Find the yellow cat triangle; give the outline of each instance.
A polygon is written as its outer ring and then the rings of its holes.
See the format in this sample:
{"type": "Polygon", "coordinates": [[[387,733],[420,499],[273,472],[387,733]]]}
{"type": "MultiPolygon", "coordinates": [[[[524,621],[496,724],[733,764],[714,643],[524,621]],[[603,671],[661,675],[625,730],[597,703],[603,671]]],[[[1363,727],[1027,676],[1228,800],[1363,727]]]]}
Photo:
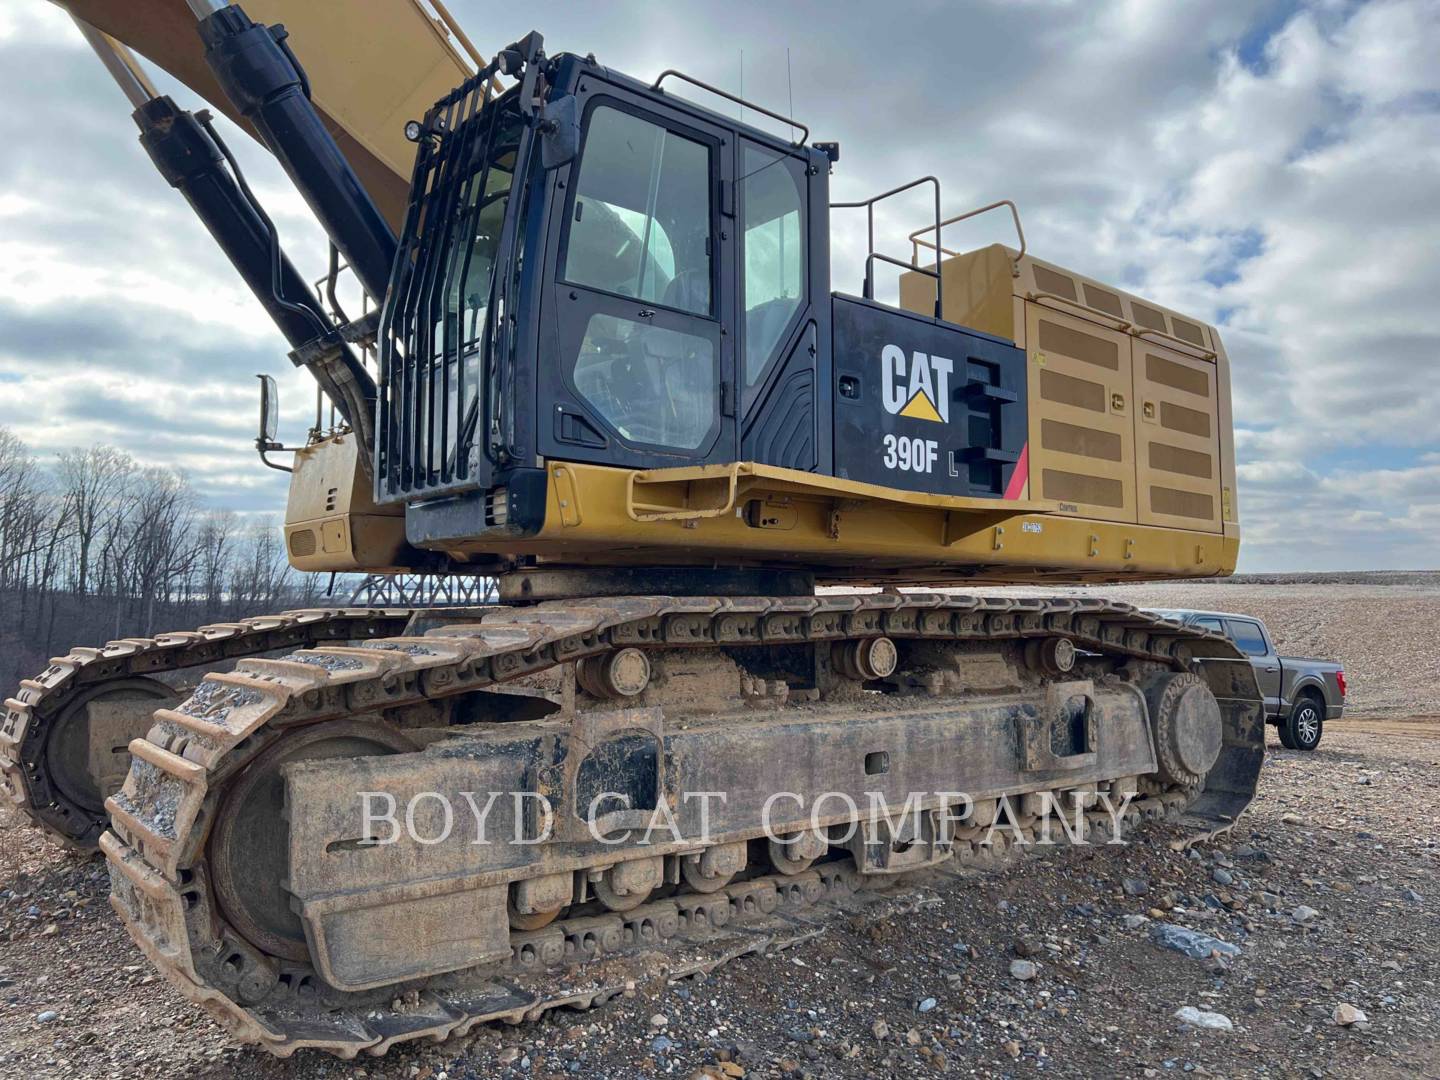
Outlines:
{"type": "Polygon", "coordinates": [[[920,419],[938,422],[943,422],[936,408],[924,391],[917,391],[898,415],[914,419],[920,419]]]}

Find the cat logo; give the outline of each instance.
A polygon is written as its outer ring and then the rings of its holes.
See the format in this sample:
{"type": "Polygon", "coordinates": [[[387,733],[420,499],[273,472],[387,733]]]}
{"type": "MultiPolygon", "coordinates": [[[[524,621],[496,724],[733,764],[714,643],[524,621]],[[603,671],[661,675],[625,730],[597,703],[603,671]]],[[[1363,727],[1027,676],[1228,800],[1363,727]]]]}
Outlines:
{"type": "Polygon", "coordinates": [[[897,345],[887,344],[882,351],[882,398],[886,412],[909,418],[945,423],[949,421],[949,381],[954,367],[953,360],[916,351],[907,359],[905,351],[897,345]]]}

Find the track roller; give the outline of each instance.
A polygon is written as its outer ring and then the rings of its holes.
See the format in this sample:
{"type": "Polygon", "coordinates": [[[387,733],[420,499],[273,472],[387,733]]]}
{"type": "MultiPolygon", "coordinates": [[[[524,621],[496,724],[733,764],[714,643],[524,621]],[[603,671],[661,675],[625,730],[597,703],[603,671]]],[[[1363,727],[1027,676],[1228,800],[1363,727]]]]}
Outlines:
{"type": "Polygon", "coordinates": [[[542,929],[556,919],[571,901],[574,886],[571,873],[560,873],[522,880],[512,884],[507,906],[510,925],[519,931],[532,931],[542,929]]]}
{"type": "Polygon", "coordinates": [[[735,875],[745,868],[747,860],[747,844],[743,841],[716,845],[696,854],[681,857],[681,870],[684,881],[693,890],[700,893],[714,892],[725,886],[735,875]]]}
{"type": "Polygon", "coordinates": [[[640,906],[663,880],[664,859],[660,856],[634,859],[611,866],[591,883],[595,896],[611,911],[624,912],[640,906]]]}
{"type": "Polygon", "coordinates": [[[768,839],[768,850],[771,863],[779,872],[789,875],[797,875],[807,870],[815,861],[826,853],[829,847],[828,840],[821,834],[811,831],[768,839]]]}

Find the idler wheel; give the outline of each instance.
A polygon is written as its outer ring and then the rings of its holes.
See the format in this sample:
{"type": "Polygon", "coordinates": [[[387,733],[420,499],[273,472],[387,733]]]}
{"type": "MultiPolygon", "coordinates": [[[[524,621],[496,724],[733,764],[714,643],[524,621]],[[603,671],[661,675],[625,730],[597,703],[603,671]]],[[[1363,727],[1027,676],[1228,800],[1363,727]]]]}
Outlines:
{"type": "Polygon", "coordinates": [[[1209,687],[1200,676],[1188,673],[1165,673],[1150,681],[1145,690],[1160,773],[1163,778],[1172,783],[1193,787],[1199,786],[1220,755],[1223,737],[1223,718],[1219,704],[1209,687]]]}
{"type": "Polygon", "coordinates": [[[340,720],[294,731],[280,738],[259,754],[230,785],[221,802],[208,847],[210,873],[219,909],[235,931],[262,952],[289,960],[306,960],[308,952],[302,921],[290,906],[290,895],[281,884],[289,875],[289,827],[284,815],[284,783],[280,768],[287,763],[310,760],[350,758],[410,752],[418,748],[406,735],[392,727],[372,721],[340,720]]]}
{"type": "Polygon", "coordinates": [[[143,736],[153,724],[151,713],[157,708],[174,705],[180,698],[174,690],[157,680],[141,676],[102,682],[93,689],[75,696],[53,722],[46,738],[44,753],[49,777],[58,795],[87,815],[105,819],[104,801],[117,780],[123,781],[129,759],[128,744],[134,738],[143,736]],[[91,707],[102,708],[108,704],[124,710],[116,715],[124,723],[97,721],[91,707]]]}

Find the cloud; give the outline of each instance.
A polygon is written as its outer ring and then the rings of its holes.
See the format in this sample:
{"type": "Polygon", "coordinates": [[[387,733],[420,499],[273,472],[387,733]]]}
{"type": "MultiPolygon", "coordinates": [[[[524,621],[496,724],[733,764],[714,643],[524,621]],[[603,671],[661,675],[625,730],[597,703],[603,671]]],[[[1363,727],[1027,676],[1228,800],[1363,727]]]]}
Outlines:
{"type": "MultiPolygon", "coordinates": [[[[521,8],[457,0],[450,7],[484,50],[541,28],[551,52],[572,49],[645,80],[672,66],[735,91],[782,111],[806,120],[815,139],[840,139],[844,150],[831,190],[836,201],[866,196],[929,172],[943,178],[947,213],[1010,196],[1020,204],[1033,252],[1220,324],[1232,359],[1246,570],[1436,564],[1440,331],[1435,322],[1440,263],[1440,7],[1432,1],[1239,0],[1228,4],[929,2],[888,6],[879,36],[873,5],[765,2],[577,5],[541,0],[521,8]]],[[[285,358],[285,346],[183,203],[156,175],[138,147],[124,102],[55,8],[11,3],[0,14],[0,146],[0,397],[28,403],[15,427],[44,452],[103,436],[149,461],[181,463],[212,501],[281,499],[283,476],[260,469],[248,444],[255,370],[282,378],[290,435],[307,426],[314,392],[285,358]]],[[[221,126],[309,278],[323,269],[325,240],[278,169],[247,137],[221,126]]],[[[858,292],[864,247],[864,215],[836,213],[832,224],[834,288],[858,292]]],[[[925,194],[883,204],[876,219],[885,251],[907,257],[905,234],[926,222],[925,194]]],[[[946,232],[949,247],[1011,238],[999,214],[946,232]]],[[[881,275],[881,298],[894,295],[893,277],[881,275]]],[[[186,105],[194,95],[160,79],[186,105]]]]}

